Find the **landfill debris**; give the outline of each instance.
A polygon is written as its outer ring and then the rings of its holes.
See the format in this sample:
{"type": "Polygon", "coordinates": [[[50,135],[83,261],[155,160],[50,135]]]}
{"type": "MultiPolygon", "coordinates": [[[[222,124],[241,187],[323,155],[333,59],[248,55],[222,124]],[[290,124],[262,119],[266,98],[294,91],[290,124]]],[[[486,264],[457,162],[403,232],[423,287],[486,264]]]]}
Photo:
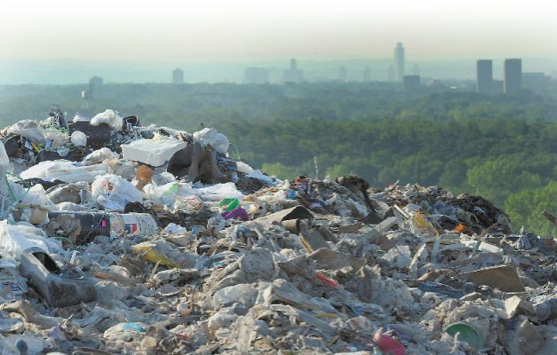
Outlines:
{"type": "MultiPolygon", "coordinates": [[[[514,231],[508,217],[485,199],[467,194],[455,195],[440,188],[394,184],[379,190],[353,174],[333,179],[315,180],[303,175],[283,182],[228,156],[229,139],[212,127],[190,132],[142,124],[136,116],[123,117],[110,108],[90,119],[79,114],[68,124],[60,110],[53,110],[44,121],[21,120],[0,131],[0,257],[0,350],[7,354],[215,353],[388,354],[551,354],[557,347],[557,267],[557,243],[550,237],[514,231]]],[[[557,219],[549,210],[543,214],[556,225],[557,219]]]]}

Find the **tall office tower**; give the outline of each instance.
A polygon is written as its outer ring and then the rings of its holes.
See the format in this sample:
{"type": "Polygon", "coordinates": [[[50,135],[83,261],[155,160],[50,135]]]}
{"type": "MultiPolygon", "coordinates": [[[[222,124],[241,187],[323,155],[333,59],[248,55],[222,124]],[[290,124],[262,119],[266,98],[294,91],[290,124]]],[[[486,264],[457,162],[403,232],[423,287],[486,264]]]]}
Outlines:
{"type": "Polygon", "coordinates": [[[177,85],[184,84],[184,73],[181,69],[177,68],[178,69],[173,70],[172,75],[172,83],[177,85]]]}
{"type": "Polygon", "coordinates": [[[364,82],[368,82],[371,81],[371,70],[369,65],[367,65],[364,67],[363,76],[363,80],[364,82]]]}
{"type": "Polygon", "coordinates": [[[504,92],[507,93],[521,90],[522,84],[522,64],[521,59],[506,59],[504,62],[504,92]]]}
{"type": "Polygon", "coordinates": [[[477,92],[483,94],[489,94],[493,93],[493,77],[492,64],[492,60],[477,60],[477,66],[476,70],[477,78],[477,92]]]}
{"type": "Polygon", "coordinates": [[[402,82],[403,78],[405,74],[405,51],[403,46],[401,42],[397,42],[394,52],[395,70],[395,80],[398,82],[402,82]]]}
{"type": "Polygon", "coordinates": [[[290,68],[284,71],[283,76],[283,82],[286,83],[299,83],[303,82],[303,78],[304,74],[302,70],[298,69],[297,68],[297,64],[295,59],[291,59],[290,64],[290,68]]]}

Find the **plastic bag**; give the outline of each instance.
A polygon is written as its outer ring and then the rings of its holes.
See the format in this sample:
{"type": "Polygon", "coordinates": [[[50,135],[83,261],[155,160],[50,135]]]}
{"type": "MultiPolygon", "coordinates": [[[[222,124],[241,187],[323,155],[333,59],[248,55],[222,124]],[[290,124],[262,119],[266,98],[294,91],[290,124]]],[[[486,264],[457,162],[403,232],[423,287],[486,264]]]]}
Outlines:
{"type": "Polygon", "coordinates": [[[236,198],[240,200],[245,196],[237,189],[235,184],[231,182],[228,183],[218,184],[202,188],[194,189],[193,193],[199,196],[203,200],[219,201],[226,198],[236,198]]]}
{"type": "Polygon", "coordinates": [[[57,160],[55,161],[45,161],[33,166],[22,172],[20,175],[22,179],[28,179],[37,178],[48,181],[52,181],[56,179],[69,183],[83,181],[92,183],[97,175],[107,174],[109,167],[105,164],[98,164],[87,166],[82,166],[66,160],[57,160]]]}
{"type": "Polygon", "coordinates": [[[255,171],[252,167],[245,163],[241,161],[237,161],[236,164],[237,166],[237,170],[242,173],[247,174],[253,173],[255,171]]]}
{"type": "Polygon", "coordinates": [[[108,148],[105,147],[94,151],[83,158],[82,162],[86,165],[98,164],[106,160],[117,159],[118,159],[119,155],[108,148]]]}
{"type": "Polygon", "coordinates": [[[83,115],[78,112],[77,111],[72,121],[73,123],[80,122],[87,122],[92,120],[84,115],[83,115]]]}
{"type": "Polygon", "coordinates": [[[26,139],[32,143],[41,144],[45,143],[46,132],[37,122],[29,120],[23,120],[14,124],[8,128],[8,133],[22,136],[26,139]]]}
{"type": "Polygon", "coordinates": [[[56,209],[55,205],[48,197],[45,191],[43,186],[41,184],[37,184],[32,186],[24,196],[21,201],[22,204],[27,205],[35,205],[44,207],[51,211],[55,211],[56,209]]]}
{"type": "Polygon", "coordinates": [[[256,170],[246,175],[246,177],[256,179],[268,185],[273,185],[281,182],[281,181],[275,178],[266,175],[260,170],[256,170]]]}
{"type": "Polygon", "coordinates": [[[68,134],[64,132],[62,132],[54,128],[50,128],[45,131],[45,146],[49,149],[56,149],[63,146],[67,145],[68,141],[68,134]]]}
{"type": "Polygon", "coordinates": [[[46,253],[58,253],[62,251],[62,248],[56,239],[47,238],[42,230],[31,226],[21,224],[19,225],[9,225],[6,220],[0,222],[0,249],[4,255],[3,257],[18,261],[22,253],[33,248],[41,250],[46,253]]]}
{"type": "Polygon", "coordinates": [[[174,203],[176,195],[177,195],[180,187],[178,183],[173,182],[160,186],[156,186],[152,184],[145,185],[143,189],[145,198],[152,201],[157,204],[166,206],[171,208],[174,203]]]}
{"type": "Polygon", "coordinates": [[[71,143],[76,146],[78,147],[87,145],[87,138],[86,134],[80,131],[74,131],[71,136],[71,143]]]}
{"type": "Polygon", "coordinates": [[[0,140],[0,172],[3,172],[9,168],[9,158],[7,155],[4,144],[0,140]]]}
{"type": "Polygon", "coordinates": [[[121,131],[123,126],[123,118],[115,111],[111,109],[108,109],[103,112],[96,115],[90,120],[90,125],[94,126],[98,126],[99,124],[106,123],[112,128],[118,131],[121,131]]]}
{"type": "Polygon", "coordinates": [[[141,192],[136,189],[133,184],[119,176],[111,174],[106,174],[96,178],[91,187],[92,196],[95,201],[107,211],[123,211],[126,205],[131,202],[142,202],[142,197],[141,192]]]}
{"type": "Polygon", "coordinates": [[[218,152],[224,154],[228,152],[229,145],[229,141],[227,137],[219,132],[213,128],[205,128],[202,130],[198,131],[193,134],[194,140],[200,143],[204,147],[209,144],[218,152]]]}

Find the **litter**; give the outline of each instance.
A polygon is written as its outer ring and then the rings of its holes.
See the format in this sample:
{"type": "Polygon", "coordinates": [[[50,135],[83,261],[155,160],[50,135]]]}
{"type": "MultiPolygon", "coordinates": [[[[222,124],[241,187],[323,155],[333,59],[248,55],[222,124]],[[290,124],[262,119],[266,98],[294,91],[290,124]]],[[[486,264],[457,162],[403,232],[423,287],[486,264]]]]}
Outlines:
{"type": "MultiPolygon", "coordinates": [[[[0,348],[7,353],[73,353],[77,354],[142,353],[256,353],[422,354],[475,353],[518,354],[551,353],[556,346],[557,289],[555,285],[557,245],[552,238],[537,236],[526,231],[515,234],[507,216],[484,198],[463,194],[456,196],[438,187],[393,184],[384,189],[373,188],[361,178],[351,175],[321,181],[300,175],[289,182],[279,180],[228,156],[229,138],[210,127],[194,133],[141,124],[136,116],[123,117],[112,109],[88,119],[79,115],[68,125],[58,111],[43,122],[23,120],[2,131],[0,150],[0,214],[0,348]]],[[[557,220],[548,210],[545,218],[557,220]]]]}
{"type": "Polygon", "coordinates": [[[122,144],[122,150],[123,158],[126,159],[136,161],[156,167],[161,166],[168,162],[176,152],[186,147],[187,143],[172,138],[161,136],[157,136],[152,139],[142,139],[134,141],[128,144],[122,144]]]}

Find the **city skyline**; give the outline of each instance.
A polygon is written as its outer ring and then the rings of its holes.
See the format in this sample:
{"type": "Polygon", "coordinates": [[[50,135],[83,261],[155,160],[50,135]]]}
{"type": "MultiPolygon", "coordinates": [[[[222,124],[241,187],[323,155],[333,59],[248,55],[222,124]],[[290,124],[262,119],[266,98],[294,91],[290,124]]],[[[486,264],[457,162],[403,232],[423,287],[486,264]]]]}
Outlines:
{"type": "MultiPolygon", "coordinates": [[[[476,70],[468,64],[480,58],[491,58],[497,62],[510,58],[523,58],[526,71],[557,76],[557,43],[553,37],[557,24],[553,19],[551,3],[540,0],[525,1],[514,0],[485,2],[480,0],[456,1],[427,0],[415,1],[404,0],[363,2],[350,0],[341,3],[331,0],[297,2],[288,0],[273,5],[252,0],[208,0],[194,5],[170,0],[161,0],[157,2],[122,0],[114,3],[104,0],[75,2],[67,0],[24,0],[19,2],[0,2],[0,84],[68,84],[85,82],[91,75],[101,75],[109,82],[166,82],[169,69],[182,68],[187,82],[243,82],[245,69],[249,67],[265,67],[282,71],[286,60],[296,58],[309,79],[320,80],[323,72],[345,66],[348,80],[361,77],[361,67],[370,65],[369,80],[388,80],[394,44],[401,42],[407,50],[406,73],[413,73],[412,67],[418,65],[422,77],[474,80],[476,70]]],[[[494,65],[493,76],[502,78],[503,68],[494,65]]]]}

